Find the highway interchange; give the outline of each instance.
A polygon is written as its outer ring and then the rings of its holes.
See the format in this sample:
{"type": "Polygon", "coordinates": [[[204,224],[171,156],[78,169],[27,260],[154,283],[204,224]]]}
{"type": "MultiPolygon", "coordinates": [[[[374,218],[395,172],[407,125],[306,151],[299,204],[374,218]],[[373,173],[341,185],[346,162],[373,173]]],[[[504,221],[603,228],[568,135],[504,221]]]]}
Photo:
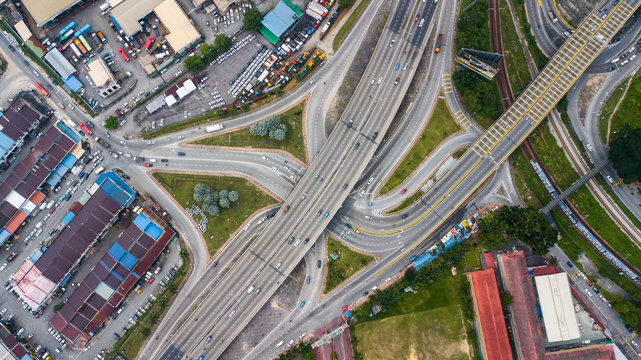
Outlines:
{"type": "MultiPolygon", "coordinates": [[[[608,31],[595,15],[583,34],[573,36],[574,46],[582,48],[588,43],[589,50],[575,69],[567,69],[571,56],[561,55],[543,80],[549,83],[563,75],[563,84],[551,91],[541,86],[517,100],[523,102],[516,111],[505,115],[477,142],[480,132],[474,125],[444,144],[407,184],[409,195],[421,187],[437,166],[461,145],[476,144],[431,188],[407,219],[402,219],[400,214],[381,217],[382,210],[399,203],[400,189],[380,198],[373,197],[381,182],[411,145],[403,133],[395,134],[370,162],[411,80],[420,56],[432,56],[429,72],[406,118],[406,133],[421,128],[437,97],[439,89],[433,83],[442,83],[443,75],[450,72],[452,60],[448,51],[435,55],[424,49],[432,30],[446,34],[446,43],[452,44],[458,2],[419,3],[418,10],[427,23],[420,30],[414,20],[414,1],[400,0],[396,5],[364,76],[335,130],[326,139],[324,131],[319,131],[328,105],[313,95],[337,88],[356,50],[363,31],[352,32],[339,53],[314,75],[315,84],[305,83],[288,96],[249,115],[225,121],[225,128],[232,129],[254,122],[292,106],[311,93],[307,109],[307,143],[311,165],[306,169],[284,154],[268,153],[269,161],[262,160],[259,153],[185,147],[185,143],[204,134],[203,130],[193,129],[159,138],[153,147],[142,141],[130,141],[125,151],[147,157],[160,157],[170,159],[166,170],[243,175],[259,183],[276,197],[287,200],[272,220],[234,238],[219,255],[219,264],[214,268],[198,233],[180,207],[155,184],[150,184],[146,169],[135,163],[105,158],[105,167],[121,167],[130,175],[135,188],[149,193],[171,214],[195,257],[194,270],[176,302],[183,306],[172,306],[161,325],[164,330],[146,345],[144,352],[152,358],[180,358],[185,354],[194,359],[202,354],[215,358],[220,355],[306,254],[325,230],[342,235],[341,239],[359,249],[377,251],[386,255],[349,282],[359,286],[344,286],[312,308],[297,309],[290,317],[295,320],[284,330],[276,330],[249,354],[248,358],[257,358],[276,351],[273,345],[281,338],[293,338],[337,314],[341,306],[356,301],[363,290],[382,283],[383,279],[398,273],[408,264],[399,260],[414,246],[416,252],[429,246],[423,240],[445,228],[444,219],[454,221],[458,215],[451,216],[531,131],[606,45],[590,35],[600,32],[607,40],[615,34],[609,29],[620,27],[636,3],[624,0],[617,8],[622,13],[607,20],[608,31]],[[296,182],[271,170],[271,166],[287,163],[296,174],[296,182]],[[344,218],[363,229],[360,235],[345,229],[344,218]],[[378,215],[375,227],[362,219],[368,213],[378,215]],[[532,109],[534,96],[551,98],[540,102],[544,107],[532,109]],[[407,72],[394,70],[396,63],[411,65],[407,72]],[[291,236],[302,242],[295,247],[286,243],[291,236]],[[208,334],[218,334],[208,346],[203,343],[208,334]],[[247,294],[249,286],[262,289],[259,294],[247,294]],[[187,159],[176,156],[181,147],[188,153],[187,159]],[[372,184],[365,183],[370,176],[376,179],[372,184]],[[357,195],[365,189],[365,196],[357,195]]],[[[464,111],[453,94],[444,94],[452,112],[464,111]]],[[[88,118],[79,111],[60,111],[75,120],[84,121],[88,118]]],[[[378,8],[372,4],[358,23],[362,24],[378,8]]],[[[52,93],[53,102],[64,102],[67,98],[57,90],[52,93]]],[[[30,74],[17,54],[12,53],[17,64],[30,74]]],[[[99,129],[97,135],[105,137],[99,129]]]]}

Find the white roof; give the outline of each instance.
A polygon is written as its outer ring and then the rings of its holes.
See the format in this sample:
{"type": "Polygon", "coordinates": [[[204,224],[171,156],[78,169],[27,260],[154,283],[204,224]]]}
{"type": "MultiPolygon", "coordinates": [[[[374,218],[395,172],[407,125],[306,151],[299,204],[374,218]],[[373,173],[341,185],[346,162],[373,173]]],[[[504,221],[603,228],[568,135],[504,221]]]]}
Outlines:
{"type": "Polygon", "coordinates": [[[169,95],[164,99],[169,108],[170,107],[177,103],[177,101],[173,95],[169,95]]]}
{"type": "Polygon", "coordinates": [[[113,7],[111,14],[116,20],[127,36],[133,35],[142,30],[140,23],[139,25],[138,20],[144,17],[153,11],[154,8],[164,0],[124,0],[113,7]]]}
{"type": "Polygon", "coordinates": [[[546,334],[549,342],[565,341],[579,338],[580,334],[573,304],[572,297],[568,280],[566,273],[553,274],[535,277],[537,292],[542,311],[546,334]]]}
{"type": "Polygon", "coordinates": [[[33,202],[29,201],[28,201],[23,205],[22,210],[26,211],[24,212],[28,214],[29,214],[35,210],[36,206],[33,202]]]}
{"type": "Polygon", "coordinates": [[[21,209],[22,205],[27,199],[14,190],[12,190],[9,194],[5,200],[6,201],[12,205],[17,209],[21,209]]]}

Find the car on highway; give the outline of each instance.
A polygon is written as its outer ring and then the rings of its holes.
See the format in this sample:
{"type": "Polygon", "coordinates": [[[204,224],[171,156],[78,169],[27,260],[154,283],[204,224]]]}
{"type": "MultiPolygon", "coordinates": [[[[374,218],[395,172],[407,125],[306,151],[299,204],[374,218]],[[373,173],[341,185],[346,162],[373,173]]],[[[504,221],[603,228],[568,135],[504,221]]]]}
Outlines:
{"type": "Polygon", "coordinates": [[[306,302],[304,301],[302,301],[299,307],[302,308],[303,308],[306,302]]]}
{"type": "Polygon", "coordinates": [[[293,236],[291,237],[290,237],[289,241],[288,239],[288,244],[292,244],[294,242],[294,238],[293,236]]]}
{"type": "Polygon", "coordinates": [[[234,309],[229,315],[230,318],[233,317],[236,312],[234,309]]]}
{"type": "Polygon", "coordinates": [[[347,311],[348,310],[348,306],[346,305],[340,310],[343,312],[347,311]]]}
{"type": "Polygon", "coordinates": [[[378,132],[374,132],[372,136],[372,140],[375,140],[377,138],[378,134],[378,132]]]}
{"type": "Polygon", "coordinates": [[[275,166],[272,166],[272,169],[276,172],[280,171],[279,170],[279,168],[275,166]]]}
{"type": "Polygon", "coordinates": [[[266,161],[270,159],[266,156],[261,156],[261,159],[266,161]]]}
{"type": "Polygon", "coordinates": [[[205,343],[209,343],[212,339],[212,336],[208,336],[205,340],[205,343]]]}
{"type": "Polygon", "coordinates": [[[147,167],[153,167],[153,165],[149,163],[146,163],[142,166],[147,167]]]}
{"type": "Polygon", "coordinates": [[[301,197],[301,201],[306,199],[307,195],[305,192],[301,197]]]}
{"type": "Polygon", "coordinates": [[[324,216],[322,217],[327,218],[329,216],[329,212],[325,212],[324,216]]]}
{"type": "Polygon", "coordinates": [[[416,260],[417,258],[417,256],[415,255],[410,258],[410,262],[412,262],[416,260]]]}
{"type": "Polygon", "coordinates": [[[294,247],[297,247],[300,243],[300,239],[297,239],[295,243],[294,242],[294,247]]]}
{"type": "Polygon", "coordinates": [[[307,285],[309,285],[311,281],[311,276],[308,276],[306,282],[307,285]]]}
{"type": "Polygon", "coordinates": [[[315,179],[318,179],[320,175],[318,172],[315,176],[315,179]]]}
{"type": "Polygon", "coordinates": [[[1,266],[0,267],[0,272],[5,270],[8,264],[6,263],[5,263],[1,266]]]}
{"type": "Polygon", "coordinates": [[[404,188],[401,192],[401,194],[405,194],[407,192],[407,188],[404,188]]]}
{"type": "Polygon", "coordinates": [[[407,218],[408,216],[408,214],[404,214],[400,217],[403,219],[407,218]]]}
{"type": "Polygon", "coordinates": [[[354,147],[354,150],[357,150],[360,146],[360,142],[357,142],[354,147]]]}
{"type": "Polygon", "coordinates": [[[183,156],[187,155],[183,152],[178,152],[178,154],[177,152],[178,156],[183,156]]]}
{"type": "Polygon", "coordinates": [[[343,186],[343,190],[346,190],[348,188],[348,184],[346,182],[343,186]]]}
{"type": "Polygon", "coordinates": [[[17,254],[18,253],[14,252],[12,253],[7,257],[6,261],[9,262],[13,261],[17,255],[17,254]]]}
{"type": "Polygon", "coordinates": [[[146,143],[149,145],[151,145],[155,144],[155,141],[154,140],[150,140],[146,143]]]}
{"type": "Polygon", "coordinates": [[[304,240],[304,244],[307,244],[309,242],[309,238],[307,238],[304,240]]]}

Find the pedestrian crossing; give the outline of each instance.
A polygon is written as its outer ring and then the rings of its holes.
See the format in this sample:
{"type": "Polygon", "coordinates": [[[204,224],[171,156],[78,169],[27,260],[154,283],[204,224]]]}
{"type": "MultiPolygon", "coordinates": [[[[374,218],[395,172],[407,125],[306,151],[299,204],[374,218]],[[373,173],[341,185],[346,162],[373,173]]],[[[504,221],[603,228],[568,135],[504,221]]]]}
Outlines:
{"type": "Polygon", "coordinates": [[[443,89],[446,95],[453,92],[452,87],[452,85],[451,74],[443,74],[443,89]]]}
{"type": "Polygon", "coordinates": [[[459,123],[462,128],[467,131],[472,124],[470,122],[465,114],[462,110],[459,110],[454,113],[457,123],[459,123]]]}

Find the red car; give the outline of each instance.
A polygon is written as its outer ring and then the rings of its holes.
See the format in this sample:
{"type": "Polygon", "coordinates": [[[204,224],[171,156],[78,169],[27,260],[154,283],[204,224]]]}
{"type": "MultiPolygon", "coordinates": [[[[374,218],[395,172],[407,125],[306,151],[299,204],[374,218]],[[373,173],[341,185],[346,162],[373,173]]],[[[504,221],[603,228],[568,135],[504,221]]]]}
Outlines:
{"type": "Polygon", "coordinates": [[[342,308],[342,312],[344,312],[348,310],[348,306],[346,305],[342,308]]]}
{"type": "Polygon", "coordinates": [[[593,286],[593,284],[588,280],[586,280],[586,282],[589,286],[593,286]]]}
{"type": "Polygon", "coordinates": [[[153,167],[153,165],[149,163],[145,163],[144,166],[145,167],[153,167]]]}
{"type": "Polygon", "coordinates": [[[401,192],[401,194],[405,194],[407,191],[407,190],[405,187],[401,192]]]}
{"type": "Polygon", "coordinates": [[[152,284],[154,282],[155,278],[153,277],[152,277],[148,280],[148,284],[152,284]]]}
{"type": "Polygon", "coordinates": [[[416,22],[420,19],[419,18],[417,15],[414,21],[416,22]]]}

